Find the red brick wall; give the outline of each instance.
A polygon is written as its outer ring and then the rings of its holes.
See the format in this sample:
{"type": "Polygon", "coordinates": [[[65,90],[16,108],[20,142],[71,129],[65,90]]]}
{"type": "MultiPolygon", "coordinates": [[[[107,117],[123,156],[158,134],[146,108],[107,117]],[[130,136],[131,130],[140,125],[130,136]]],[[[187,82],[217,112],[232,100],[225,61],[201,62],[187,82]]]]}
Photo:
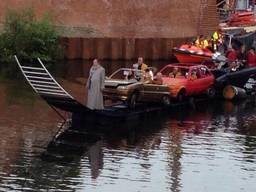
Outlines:
{"type": "MultiPolygon", "coordinates": [[[[2,22],[7,9],[20,8],[29,6],[34,8],[37,15],[40,16],[47,12],[49,12],[53,17],[56,25],[62,25],[68,27],[77,27],[80,29],[86,27],[90,28],[94,33],[89,35],[97,37],[153,38],[172,38],[189,37],[197,35],[198,31],[198,23],[200,18],[203,21],[207,21],[208,25],[216,27],[217,25],[216,0],[0,0],[0,20],[2,22]],[[200,3],[205,3],[207,11],[200,15],[200,3]],[[210,21],[206,19],[211,18],[210,21]]],[[[213,28],[208,29],[204,28],[202,32],[206,33],[213,28]]]]}
{"type": "Polygon", "coordinates": [[[167,38],[62,38],[61,41],[63,45],[66,45],[66,52],[65,54],[68,59],[90,59],[94,58],[109,59],[134,59],[140,56],[145,58],[154,60],[163,59],[170,59],[172,56],[172,48],[181,44],[187,42],[191,41],[191,38],[173,38],[175,39],[167,38]]]}
{"type": "Polygon", "coordinates": [[[173,46],[183,43],[192,37],[201,34],[209,34],[216,30],[218,22],[216,7],[216,0],[0,0],[0,21],[3,21],[7,8],[16,9],[29,6],[34,8],[37,16],[40,17],[46,12],[50,13],[53,18],[54,24],[59,26],[63,26],[67,29],[72,29],[70,33],[65,30],[61,35],[65,37],[76,37],[71,39],[64,38],[60,41],[65,42],[66,48],[66,58],[92,58],[96,57],[114,59],[131,59],[140,55],[150,59],[169,59],[173,46]],[[86,33],[88,28],[91,33],[86,33]]]}

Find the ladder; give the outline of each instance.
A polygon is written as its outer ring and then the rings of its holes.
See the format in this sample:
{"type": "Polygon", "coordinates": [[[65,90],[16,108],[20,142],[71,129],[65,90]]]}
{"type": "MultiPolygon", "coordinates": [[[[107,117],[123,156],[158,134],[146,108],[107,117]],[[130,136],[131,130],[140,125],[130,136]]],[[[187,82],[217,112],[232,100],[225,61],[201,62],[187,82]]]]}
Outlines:
{"type": "Polygon", "coordinates": [[[40,65],[36,67],[29,66],[23,65],[20,62],[17,56],[15,55],[15,59],[22,73],[26,79],[27,81],[36,93],[44,99],[49,105],[51,107],[64,119],[65,119],[56,109],[56,108],[69,112],[83,112],[88,111],[88,108],[77,101],[56,81],[46,68],[40,58],[37,58],[38,61],[40,65]]]}

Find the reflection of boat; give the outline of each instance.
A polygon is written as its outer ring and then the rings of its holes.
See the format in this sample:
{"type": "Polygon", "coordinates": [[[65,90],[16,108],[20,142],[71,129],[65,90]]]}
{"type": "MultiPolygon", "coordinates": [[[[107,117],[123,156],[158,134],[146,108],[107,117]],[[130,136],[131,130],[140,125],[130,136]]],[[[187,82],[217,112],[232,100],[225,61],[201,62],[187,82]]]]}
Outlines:
{"type": "Polygon", "coordinates": [[[201,63],[212,59],[213,54],[214,53],[207,49],[205,49],[199,48],[195,46],[191,45],[184,44],[177,48],[174,48],[173,50],[174,54],[179,62],[182,63],[201,63]]]}

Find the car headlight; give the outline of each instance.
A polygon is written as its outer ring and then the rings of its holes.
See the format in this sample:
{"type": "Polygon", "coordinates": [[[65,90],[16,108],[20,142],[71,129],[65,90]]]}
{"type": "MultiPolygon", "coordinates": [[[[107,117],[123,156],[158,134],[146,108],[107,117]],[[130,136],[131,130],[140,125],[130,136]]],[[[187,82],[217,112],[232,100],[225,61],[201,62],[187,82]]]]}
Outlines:
{"type": "Polygon", "coordinates": [[[127,89],[127,86],[118,86],[118,89],[123,89],[121,90],[127,89]]]}

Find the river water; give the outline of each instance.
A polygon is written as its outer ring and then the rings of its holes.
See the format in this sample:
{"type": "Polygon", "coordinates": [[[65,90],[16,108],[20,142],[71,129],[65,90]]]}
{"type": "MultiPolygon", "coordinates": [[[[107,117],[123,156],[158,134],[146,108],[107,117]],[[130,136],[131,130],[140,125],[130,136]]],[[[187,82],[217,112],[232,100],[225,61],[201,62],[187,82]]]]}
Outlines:
{"type": "MultiPolygon", "coordinates": [[[[119,134],[115,132],[107,133],[92,132],[83,134],[78,146],[80,149],[57,146],[54,150],[50,150],[49,146],[62,121],[43,100],[36,96],[28,86],[22,81],[0,80],[0,140],[1,144],[0,151],[0,191],[82,191],[103,192],[114,191],[135,192],[139,191],[144,192],[214,192],[218,191],[233,192],[243,191],[248,192],[256,192],[256,105],[254,97],[246,101],[235,102],[213,101],[209,102],[205,101],[199,103],[195,106],[174,109],[170,112],[140,119],[135,123],[131,124],[132,128],[129,132],[119,134]]],[[[88,62],[76,62],[62,65],[63,70],[54,72],[63,86],[79,100],[84,103],[85,90],[84,86],[89,68],[88,62]]],[[[122,62],[121,65],[104,63],[108,74],[120,66],[127,66],[130,64],[122,62]]],[[[153,64],[159,68],[163,64],[153,64]]],[[[126,125],[119,125],[120,130],[126,125]]]]}

